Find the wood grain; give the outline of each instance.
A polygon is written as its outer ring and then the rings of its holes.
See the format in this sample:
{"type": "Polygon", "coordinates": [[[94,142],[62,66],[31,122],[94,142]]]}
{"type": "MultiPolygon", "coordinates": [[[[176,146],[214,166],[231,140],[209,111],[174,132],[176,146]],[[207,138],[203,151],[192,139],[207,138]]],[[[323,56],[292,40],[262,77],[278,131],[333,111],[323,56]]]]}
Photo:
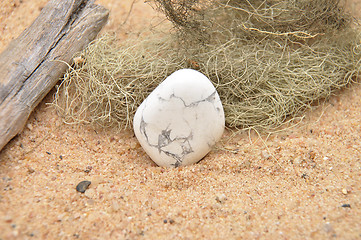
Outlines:
{"type": "Polygon", "coordinates": [[[30,114],[37,105],[55,85],[68,67],[72,62],[72,58],[75,53],[82,50],[90,42],[94,39],[105,24],[108,18],[109,11],[103,7],[94,4],[94,1],[88,0],[50,0],[30,27],[25,30],[17,39],[13,40],[5,50],[0,55],[0,150],[15,136],[22,130],[30,114]]]}

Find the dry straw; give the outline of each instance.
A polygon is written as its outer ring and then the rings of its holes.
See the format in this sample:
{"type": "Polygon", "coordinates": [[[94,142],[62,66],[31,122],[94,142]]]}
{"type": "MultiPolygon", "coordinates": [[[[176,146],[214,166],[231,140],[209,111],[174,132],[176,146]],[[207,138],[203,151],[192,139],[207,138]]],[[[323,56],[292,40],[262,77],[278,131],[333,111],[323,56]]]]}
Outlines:
{"type": "Polygon", "coordinates": [[[156,34],[135,40],[128,41],[118,46],[112,37],[104,36],[96,40],[84,51],[78,55],[78,62],[66,73],[57,93],[55,103],[67,122],[72,123],[84,122],[98,123],[104,126],[116,126],[120,128],[130,128],[135,110],[152,90],[171,73],[180,68],[194,68],[208,76],[216,87],[224,105],[227,125],[231,127],[244,128],[254,127],[261,130],[270,130],[283,124],[286,120],[300,115],[315,102],[328,97],[337,90],[342,88],[355,81],[361,70],[361,61],[360,34],[352,18],[347,15],[338,0],[265,0],[259,1],[237,0],[207,1],[185,0],[155,0],[154,4],[174,24],[174,31],[166,37],[160,37],[156,34]]]}

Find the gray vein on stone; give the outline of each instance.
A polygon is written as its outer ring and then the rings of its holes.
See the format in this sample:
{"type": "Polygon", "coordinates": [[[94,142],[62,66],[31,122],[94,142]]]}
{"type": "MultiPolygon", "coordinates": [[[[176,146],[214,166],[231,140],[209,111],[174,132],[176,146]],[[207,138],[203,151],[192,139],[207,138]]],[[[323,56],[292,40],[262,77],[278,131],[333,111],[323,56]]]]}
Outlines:
{"type": "MultiPolygon", "coordinates": [[[[180,99],[183,103],[184,106],[187,107],[195,107],[199,105],[197,104],[204,102],[208,102],[214,104],[214,102],[216,98],[216,92],[217,94],[216,89],[214,92],[207,97],[201,100],[196,101],[191,103],[187,105],[184,100],[180,97],[176,96],[173,92],[170,96],[170,100],[172,98],[180,99]]],[[[161,98],[159,99],[166,100],[162,98],[161,98]]]]}
{"type": "Polygon", "coordinates": [[[147,124],[144,120],[143,113],[141,117],[140,128],[140,133],[144,135],[146,139],[146,140],[148,143],[149,145],[149,140],[148,136],[146,132],[146,128],[147,124]]]}
{"type": "Polygon", "coordinates": [[[172,157],[177,161],[174,165],[175,167],[180,166],[185,156],[193,152],[192,145],[191,147],[190,141],[193,137],[193,132],[191,131],[189,135],[186,137],[176,137],[172,140],[170,136],[172,130],[167,128],[167,129],[161,131],[161,132],[158,136],[158,143],[157,145],[153,145],[153,147],[157,147],[160,153],[162,152],[168,156],[172,157]],[[181,147],[182,151],[180,154],[173,153],[164,149],[165,148],[175,142],[181,147]]]}
{"type": "Polygon", "coordinates": [[[149,146],[157,148],[160,154],[162,152],[168,156],[171,157],[177,161],[172,165],[176,167],[180,166],[185,156],[193,152],[192,145],[191,147],[190,141],[193,137],[193,131],[189,132],[191,133],[186,137],[176,137],[172,140],[170,136],[172,130],[167,128],[161,131],[161,132],[158,136],[158,143],[156,144],[152,144],[149,140],[149,139],[146,128],[148,124],[144,121],[144,117],[142,116],[140,124],[140,133],[144,135],[147,142],[149,146]],[[176,154],[171,152],[164,149],[168,146],[174,142],[177,142],[182,149],[182,151],[180,154],[176,154]]]}
{"type": "MultiPolygon", "coordinates": [[[[170,164],[175,167],[179,167],[182,163],[183,160],[186,155],[192,153],[193,151],[190,141],[193,137],[193,131],[191,130],[190,134],[186,137],[176,137],[173,139],[171,139],[171,133],[172,129],[168,129],[169,126],[165,129],[161,131],[161,132],[158,136],[158,143],[154,144],[150,143],[146,128],[147,128],[148,123],[145,122],[143,114],[146,107],[145,103],[142,113],[140,125],[140,133],[144,135],[147,142],[149,146],[157,148],[160,153],[162,152],[168,156],[176,160],[175,164],[170,164]],[[171,152],[164,149],[168,146],[174,142],[178,142],[183,151],[179,154],[176,154],[171,152]]],[[[168,101],[172,98],[180,99],[183,103],[186,108],[191,107],[195,107],[199,104],[203,102],[207,102],[211,103],[215,108],[216,93],[217,95],[216,89],[214,92],[204,99],[193,102],[187,105],[185,101],[180,97],[177,96],[173,93],[168,100],[163,98],[159,96],[158,99],[161,101],[168,101]]],[[[216,110],[219,112],[220,110],[217,106],[216,110]]],[[[188,126],[190,124],[184,119],[188,126]]]]}

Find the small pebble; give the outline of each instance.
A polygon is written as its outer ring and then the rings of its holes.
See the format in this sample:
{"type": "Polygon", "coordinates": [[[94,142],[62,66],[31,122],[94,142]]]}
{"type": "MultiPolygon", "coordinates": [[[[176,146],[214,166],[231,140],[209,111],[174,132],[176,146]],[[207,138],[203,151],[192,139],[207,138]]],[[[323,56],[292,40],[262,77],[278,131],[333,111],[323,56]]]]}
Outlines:
{"type": "Polygon", "coordinates": [[[351,205],[349,204],[344,204],[340,207],[347,208],[351,208],[351,205]]]}
{"type": "Polygon", "coordinates": [[[86,170],[84,170],[85,173],[89,173],[92,169],[92,166],[88,166],[87,165],[86,170]]]}
{"type": "Polygon", "coordinates": [[[115,212],[119,211],[121,206],[120,205],[118,201],[113,200],[112,205],[111,206],[113,211],[115,212]]]}
{"type": "Polygon", "coordinates": [[[11,217],[13,216],[7,215],[3,217],[3,220],[8,223],[12,222],[13,218],[11,217]]]}
{"type": "Polygon", "coordinates": [[[30,174],[35,172],[35,170],[33,168],[29,167],[28,168],[28,173],[30,174]]]}
{"type": "Polygon", "coordinates": [[[30,131],[33,130],[33,126],[29,123],[28,122],[27,127],[30,131]]]}
{"type": "Polygon", "coordinates": [[[307,173],[303,173],[301,176],[301,178],[305,179],[309,178],[309,177],[307,173]]]}
{"type": "Polygon", "coordinates": [[[261,152],[261,154],[262,158],[267,159],[268,159],[272,156],[268,153],[269,152],[265,150],[261,152]]]}
{"type": "Polygon", "coordinates": [[[343,194],[345,195],[349,194],[348,193],[347,189],[343,188],[342,191],[343,194]]]}
{"type": "Polygon", "coordinates": [[[325,232],[328,233],[334,232],[333,226],[332,226],[330,222],[326,222],[323,227],[325,232]]]}
{"type": "Polygon", "coordinates": [[[84,64],[85,60],[83,57],[80,56],[78,57],[73,58],[73,61],[75,65],[79,66],[83,64],[84,64]]]}
{"type": "Polygon", "coordinates": [[[86,191],[85,192],[84,194],[87,198],[92,199],[96,198],[96,192],[93,188],[91,189],[90,189],[86,191]]]}
{"type": "Polygon", "coordinates": [[[241,169],[246,168],[246,169],[251,167],[251,161],[250,160],[246,160],[240,164],[240,167],[241,169]]]}
{"type": "Polygon", "coordinates": [[[129,146],[131,150],[132,149],[136,149],[138,145],[137,142],[131,142],[129,146]]]}
{"type": "Polygon", "coordinates": [[[298,166],[299,165],[301,164],[303,160],[302,157],[299,156],[296,158],[295,159],[293,162],[294,164],[298,166]]]}
{"type": "Polygon", "coordinates": [[[84,180],[86,181],[82,181],[76,186],[76,190],[79,192],[84,193],[87,189],[91,183],[90,181],[84,180]]]}
{"type": "Polygon", "coordinates": [[[220,195],[216,196],[216,201],[220,203],[224,203],[227,199],[226,195],[224,194],[218,194],[220,195]]]}

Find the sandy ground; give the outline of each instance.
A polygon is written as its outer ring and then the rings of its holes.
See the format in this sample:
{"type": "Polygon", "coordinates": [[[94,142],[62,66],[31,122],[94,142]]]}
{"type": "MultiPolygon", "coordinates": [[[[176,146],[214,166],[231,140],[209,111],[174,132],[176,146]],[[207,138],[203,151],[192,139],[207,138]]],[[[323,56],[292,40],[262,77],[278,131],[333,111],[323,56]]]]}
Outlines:
{"type": "MultiPolygon", "coordinates": [[[[157,167],[141,149],[132,132],[115,133],[110,130],[101,130],[83,126],[71,126],[63,124],[51,104],[54,92],[50,93],[35,110],[22,133],[10,142],[0,153],[0,239],[232,239],[361,239],[361,86],[355,85],[341,92],[322,105],[307,113],[305,119],[296,127],[281,133],[276,133],[263,140],[255,134],[239,133],[226,142],[226,147],[232,151],[214,150],[198,164],[174,169],[157,167]],[[76,191],[76,185],[83,180],[92,181],[89,189],[83,194],[76,191]]],[[[43,0],[2,0],[0,4],[0,52],[33,21],[47,1],[43,0]]],[[[156,24],[160,20],[154,17],[153,9],[138,0],[131,16],[123,27],[124,36],[140,29],[151,20],[156,24]]],[[[103,0],[98,2],[111,9],[111,18],[104,31],[117,31],[126,18],[131,5],[131,0],[103,0]]],[[[352,11],[360,17],[360,1],[349,2],[352,11]]],[[[223,141],[231,134],[227,130],[223,141]]]]}

